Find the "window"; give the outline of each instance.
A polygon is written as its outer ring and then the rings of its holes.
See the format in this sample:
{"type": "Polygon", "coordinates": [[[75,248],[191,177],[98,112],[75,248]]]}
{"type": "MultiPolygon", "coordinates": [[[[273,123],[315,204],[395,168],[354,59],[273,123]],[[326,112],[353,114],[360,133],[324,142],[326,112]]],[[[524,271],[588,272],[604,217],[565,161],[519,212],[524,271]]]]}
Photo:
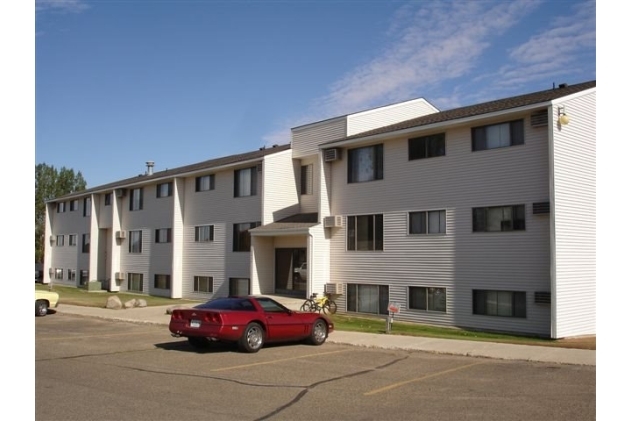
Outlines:
{"type": "Polygon", "coordinates": [[[260,226],[260,222],[255,222],[253,223],[246,223],[234,224],[233,229],[233,251],[237,252],[242,251],[250,252],[250,236],[249,229],[251,229],[260,226]]]}
{"type": "Polygon", "coordinates": [[[156,190],[156,197],[159,198],[167,197],[172,196],[172,192],[173,184],[172,182],[165,182],[167,183],[162,183],[157,185],[156,190]]]}
{"type": "Polygon", "coordinates": [[[143,189],[141,188],[131,189],[131,198],[129,206],[129,210],[132,211],[142,210],[143,208],[143,189]]]}
{"type": "Polygon", "coordinates": [[[213,293],[213,277],[205,276],[194,276],[194,292],[205,293],[213,293]]]}
{"type": "Polygon", "coordinates": [[[56,238],[56,246],[64,246],[64,235],[57,235],[56,238]]]}
{"type": "Polygon", "coordinates": [[[409,215],[409,234],[442,234],[446,233],[446,210],[439,210],[437,211],[432,211],[410,212],[409,215]]]}
{"type": "Polygon", "coordinates": [[[129,253],[142,253],[142,232],[141,230],[137,230],[135,231],[130,231],[129,234],[130,239],[129,244],[129,253]]]}
{"type": "Polygon", "coordinates": [[[205,226],[195,226],[195,242],[207,242],[214,241],[214,226],[210,225],[205,226]]]}
{"type": "Polygon", "coordinates": [[[351,251],[374,250],[383,250],[383,215],[377,214],[378,215],[347,216],[347,250],[351,251]]]}
{"type": "Polygon", "coordinates": [[[409,309],[424,310],[431,311],[446,312],[446,288],[418,287],[409,287],[409,301],[408,305],[409,309]]]}
{"type": "Polygon", "coordinates": [[[383,145],[377,145],[373,146],[348,150],[348,183],[353,183],[377,180],[383,179],[383,145]]]}
{"type": "Polygon", "coordinates": [[[257,194],[257,167],[252,167],[238,170],[235,170],[234,175],[234,197],[242,197],[253,196],[257,194]]]}
{"type": "Polygon", "coordinates": [[[523,120],[517,120],[509,122],[472,128],[472,151],[477,151],[512,146],[524,144],[524,129],[523,120]]]}
{"type": "Polygon", "coordinates": [[[155,274],[154,277],[154,288],[159,289],[170,289],[170,275],[162,274],[155,274]]]}
{"type": "Polygon", "coordinates": [[[164,228],[160,229],[156,229],[155,232],[155,243],[169,243],[172,241],[171,234],[171,228],[164,228]]]}
{"type": "Polygon", "coordinates": [[[61,213],[65,212],[65,202],[58,202],[57,205],[57,213],[61,213]]]}
{"type": "Polygon", "coordinates": [[[81,285],[85,285],[88,283],[89,279],[89,271],[87,270],[81,270],[80,273],[80,277],[79,284],[81,285]]]}
{"type": "Polygon", "coordinates": [[[300,189],[301,187],[300,194],[303,195],[313,195],[313,164],[301,166],[301,177],[300,182],[301,180],[300,189]]]}
{"type": "Polygon", "coordinates": [[[386,285],[375,285],[347,284],[347,311],[352,312],[356,312],[388,315],[389,293],[389,287],[386,285]]]}
{"type": "Polygon", "coordinates": [[[82,237],[82,252],[85,253],[89,253],[90,251],[90,234],[83,234],[82,237]]]}
{"type": "Polygon", "coordinates": [[[110,192],[105,194],[105,206],[111,206],[112,202],[112,193],[110,192]]]}
{"type": "Polygon", "coordinates": [[[286,313],[287,309],[279,303],[275,301],[270,298],[264,297],[257,298],[255,299],[263,309],[265,313],[286,313]]]}
{"type": "Polygon", "coordinates": [[[71,200],[69,203],[69,209],[71,212],[74,211],[78,210],[78,199],[74,199],[76,200],[71,200]]]}
{"type": "Polygon", "coordinates": [[[67,280],[70,281],[75,281],[76,279],[76,270],[72,269],[68,269],[67,272],[67,280]]]}
{"type": "Polygon", "coordinates": [[[206,175],[204,176],[196,177],[196,181],[195,190],[197,192],[205,191],[214,190],[214,175],[206,175]]]}
{"type": "Polygon", "coordinates": [[[473,290],[473,314],[495,316],[513,317],[526,318],[526,292],[483,290],[473,290]]]}
{"type": "Polygon", "coordinates": [[[69,240],[68,242],[69,246],[76,246],[77,244],[77,235],[75,234],[71,234],[68,236],[69,240]]]}
{"type": "Polygon", "coordinates": [[[441,156],[445,156],[445,134],[443,133],[433,135],[414,138],[408,140],[408,154],[409,160],[421,159],[441,156]]]}
{"type": "Polygon", "coordinates": [[[128,273],[128,289],[129,291],[133,291],[142,292],[143,290],[143,274],[139,273],[128,273]]]}
{"type": "Polygon", "coordinates": [[[525,205],[514,205],[510,206],[503,206],[479,208],[473,208],[473,232],[493,232],[506,231],[525,230],[525,205]]]}
{"type": "Polygon", "coordinates": [[[83,215],[85,217],[91,216],[91,199],[89,196],[88,198],[84,198],[83,204],[84,208],[83,215]]]}
{"type": "Polygon", "coordinates": [[[55,271],[55,280],[63,280],[63,269],[59,268],[56,268],[55,271]]]}

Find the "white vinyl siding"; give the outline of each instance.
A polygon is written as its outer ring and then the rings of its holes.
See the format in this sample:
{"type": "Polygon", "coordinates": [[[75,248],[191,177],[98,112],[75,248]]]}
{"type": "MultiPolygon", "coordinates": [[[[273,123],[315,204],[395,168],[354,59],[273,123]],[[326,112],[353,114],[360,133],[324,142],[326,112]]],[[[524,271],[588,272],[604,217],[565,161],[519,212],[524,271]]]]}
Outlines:
{"type": "MultiPolygon", "coordinates": [[[[331,230],[331,279],[346,282],[390,286],[390,300],[403,304],[398,319],[444,325],[454,325],[548,335],[550,323],[550,307],[534,305],[534,292],[550,288],[549,215],[532,215],[532,203],[546,201],[549,196],[548,180],[547,127],[534,129],[525,124],[525,144],[517,148],[502,148],[479,152],[471,152],[471,128],[465,127],[446,131],[446,155],[440,159],[408,160],[408,136],[384,143],[384,178],[380,183],[347,184],[346,164],[332,166],[331,214],[348,216],[357,214],[384,213],[384,249],[381,253],[346,251],[345,240],[346,229],[331,230]],[[472,315],[472,293],[473,289],[527,291],[528,319],[501,318],[472,315]],[[526,231],[472,233],[472,208],[525,203],[526,231]],[[411,285],[446,288],[447,312],[412,312],[407,309],[407,288],[411,285]],[[408,234],[408,213],[416,210],[445,209],[446,234],[429,236],[408,234]]],[[[482,123],[491,124],[502,120],[497,119],[482,123]]]]}
{"type": "MultiPolygon", "coordinates": [[[[82,234],[90,232],[90,226],[91,218],[84,218],[82,212],[69,212],[69,203],[66,203],[66,212],[60,213],[56,212],[57,204],[48,205],[48,217],[51,218],[51,226],[55,226],[52,233],[49,225],[45,242],[45,248],[52,251],[48,260],[45,261],[43,268],[44,276],[48,277],[50,268],[59,268],[63,269],[65,275],[68,269],[76,270],[78,274],[81,269],[88,270],[90,263],[90,254],[86,253],[82,253],[82,234]],[[68,234],[76,234],[77,247],[68,247],[68,234]],[[55,246],[57,235],[64,235],[64,247],[59,247],[55,246]],[[54,239],[51,245],[49,236],[52,235],[54,239]]],[[[72,280],[68,280],[66,276],[62,276],[62,279],[55,281],[58,285],[75,286],[78,284],[78,279],[72,280]]],[[[83,203],[83,198],[79,198],[79,203],[83,203]]]]}
{"type": "Polygon", "coordinates": [[[347,125],[346,117],[340,117],[291,129],[292,130],[292,139],[291,143],[293,156],[295,158],[304,158],[302,157],[317,155],[319,151],[319,145],[327,142],[341,139],[345,137],[347,133],[346,131],[347,125]]]}
{"type": "Polygon", "coordinates": [[[553,194],[551,204],[554,230],[553,237],[555,244],[555,264],[553,271],[557,283],[552,295],[552,305],[557,324],[552,327],[553,338],[596,333],[596,149],[595,110],[596,94],[594,92],[562,103],[571,119],[570,123],[559,130],[557,124],[551,125],[554,137],[553,152],[553,194]]]}
{"type": "MultiPolygon", "coordinates": [[[[297,186],[296,174],[292,162],[291,149],[280,153],[266,156],[264,160],[262,175],[261,177],[263,194],[260,200],[262,204],[262,214],[254,218],[254,213],[252,221],[261,221],[262,225],[270,223],[301,212],[299,198],[299,193],[297,186]]],[[[248,221],[248,219],[242,219],[238,222],[243,222],[248,221]]]]}
{"type": "MultiPolygon", "coordinates": [[[[198,299],[209,298],[214,294],[228,295],[228,277],[250,278],[250,253],[232,252],[232,235],[234,223],[261,221],[262,195],[234,198],[234,168],[228,168],[215,173],[215,189],[199,194],[195,194],[195,177],[187,177],[183,195],[186,199],[184,205],[181,247],[182,247],[182,268],[181,287],[182,297],[198,299]],[[194,276],[213,276],[214,292],[207,294],[194,292],[194,276]],[[212,225],[214,232],[214,240],[209,242],[195,242],[195,226],[212,225]]],[[[259,172],[257,191],[262,191],[262,178],[259,172]]],[[[254,167],[257,163],[249,163],[246,168],[254,167]]]]}
{"type": "Polygon", "coordinates": [[[347,117],[347,135],[350,136],[373,129],[390,125],[399,122],[438,112],[438,110],[424,99],[421,98],[378,108],[352,114],[347,117]]]}
{"type": "MultiPolygon", "coordinates": [[[[143,212],[129,211],[124,201],[121,230],[127,231],[127,238],[121,242],[120,268],[114,268],[114,272],[120,271],[127,273],[142,273],[144,281],[144,292],[157,295],[170,296],[169,291],[161,290],[156,291],[153,287],[154,274],[172,273],[173,251],[173,244],[175,240],[173,227],[171,234],[172,242],[155,244],[155,229],[167,227],[172,227],[174,219],[174,196],[157,198],[155,192],[156,184],[143,186],[143,212]],[[131,231],[137,231],[142,230],[142,253],[129,253],[128,244],[131,240],[131,231]]],[[[120,282],[121,291],[127,289],[127,282],[120,282]]],[[[129,201],[132,188],[128,190],[127,195],[124,200],[129,201]]]]}

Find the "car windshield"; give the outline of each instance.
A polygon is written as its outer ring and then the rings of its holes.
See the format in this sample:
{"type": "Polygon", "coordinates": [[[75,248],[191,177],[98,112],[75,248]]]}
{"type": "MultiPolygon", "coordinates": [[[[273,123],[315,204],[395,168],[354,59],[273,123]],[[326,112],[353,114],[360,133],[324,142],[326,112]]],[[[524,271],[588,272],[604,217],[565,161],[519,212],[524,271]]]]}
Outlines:
{"type": "Polygon", "coordinates": [[[250,300],[246,298],[218,298],[209,301],[205,303],[195,306],[195,308],[202,309],[227,310],[255,311],[254,306],[250,300]]]}

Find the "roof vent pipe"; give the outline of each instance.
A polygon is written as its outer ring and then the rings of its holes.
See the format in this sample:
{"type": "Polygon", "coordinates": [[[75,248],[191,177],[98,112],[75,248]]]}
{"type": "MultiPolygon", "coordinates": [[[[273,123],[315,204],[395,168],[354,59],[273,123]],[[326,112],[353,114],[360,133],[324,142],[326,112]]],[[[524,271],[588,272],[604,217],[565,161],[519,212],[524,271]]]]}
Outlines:
{"type": "Polygon", "coordinates": [[[147,168],[146,173],[146,175],[152,175],[153,173],[154,161],[147,161],[146,164],[147,168]]]}

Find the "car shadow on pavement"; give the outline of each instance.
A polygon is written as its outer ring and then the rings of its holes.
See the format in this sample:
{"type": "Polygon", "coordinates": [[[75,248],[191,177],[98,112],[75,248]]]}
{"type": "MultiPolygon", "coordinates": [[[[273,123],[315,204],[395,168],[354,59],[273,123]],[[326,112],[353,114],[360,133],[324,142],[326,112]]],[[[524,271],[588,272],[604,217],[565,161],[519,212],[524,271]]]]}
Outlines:
{"type": "MultiPolygon", "coordinates": [[[[237,353],[240,352],[237,344],[216,342],[205,348],[197,348],[192,346],[185,340],[178,340],[178,341],[155,344],[155,347],[168,351],[176,351],[194,353],[200,354],[233,352],[237,353]]],[[[279,347],[290,347],[300,345],[300,343],[292,342],[287,343],[275,343],[265,344],[261,350],[279,347]]]]}

